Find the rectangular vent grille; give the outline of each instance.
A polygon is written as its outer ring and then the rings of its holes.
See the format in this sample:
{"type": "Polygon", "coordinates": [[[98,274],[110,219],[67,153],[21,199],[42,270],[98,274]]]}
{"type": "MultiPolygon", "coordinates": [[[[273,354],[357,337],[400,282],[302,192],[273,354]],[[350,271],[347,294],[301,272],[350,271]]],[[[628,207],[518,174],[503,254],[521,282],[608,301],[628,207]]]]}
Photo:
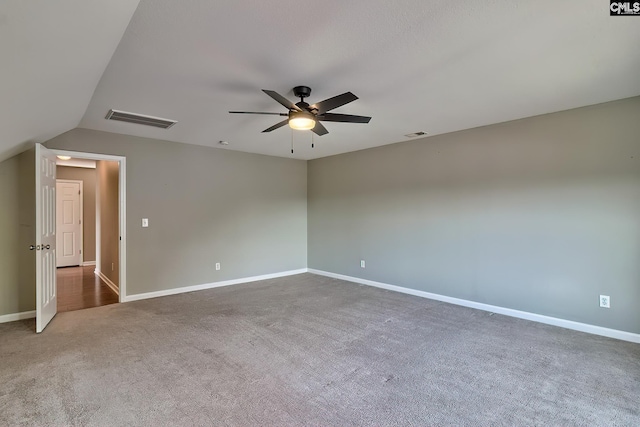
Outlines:
{"type": "Polygon", "coordinates": [[[111,109],[105,118],[109,120],[113,120],[144,125],[166,129],[167,129],[177,123],[177,121],[173,120],[139,114],[117,110],[111,109]]]}

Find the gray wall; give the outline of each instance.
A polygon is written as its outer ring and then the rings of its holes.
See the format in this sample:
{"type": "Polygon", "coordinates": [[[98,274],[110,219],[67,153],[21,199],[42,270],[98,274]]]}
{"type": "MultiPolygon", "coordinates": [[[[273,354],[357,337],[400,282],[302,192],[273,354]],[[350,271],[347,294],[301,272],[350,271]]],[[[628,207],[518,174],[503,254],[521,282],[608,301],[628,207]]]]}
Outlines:
{"type": "Polygon", "coordinates": [[[105,275],[114,284],[119,287],[119,183],[119,166],[118,162],[108,161],[96,161],[97,185],[97,195],[98,203],[97,207],[98,249],[99,261],[96,268],[105,275]]]}
{"type": "Polygon", "coordinates": [[[96,261],[96,170],[91,168],[85,168],[61,166],[57,166],[56,171],[57,179],[79,180],[83,182],[83,262],[96,261]]]}
{"type": "Polygon", "coordinates": [[[311,161],[308,165],[308,217],[309,267],[464,299],[633,332],[640,333],[640,105],[640,97],[506,123],[311,161]],[[611,309],[598,308],[599,294],[611,295],[611,309]],[[366,260],[366,269],[359,268],[360,259],[366,260]]]}
{"type": "Polygon", "coordinates": [[[306,162],[183,144],[82,129],[75,129],[46,142],[49,148],[127,156],[127,295],[135,294],[297,269],[306,267],[307,243],[306,162]],[[150,228],[141,228],[142,217],[149,218],[150,228]],[[222,264],[221,271],[215,271],[215,261],[222,264]]]}
{"type": "Polygon", "coordinates": [[[35,153],[32,149],[0,163],[0,315],[10,314],[35,310],[35,252],[28,249],[30,244],[35,244],[35,153]]]}
{"type": "MultiPolygon", "coordinates": [[[[140,293],[301,268],[307,266],[307,235],[309,267],[437,293],[636,333],[640,333],[640,201],[640,97],[311,161],[304,162],[79,129],[61,135],[47,143],[48,147],[127,156],[128,294],[140,293]],[[611,295],[612,309],[598,308],[598,294],[611,295]],[[150,218],[150,228],[140,228],[142,217],[150,218]],[[359,269],[359,259],[367,260],[367,269],[359,269]],[[215,272],[214,262],[222,262],[222,271],[215,272]]],[[[34,309],[33,254],[27,248],[33,237],[33,152],[0,163],[0,315],[34,309]]]]}

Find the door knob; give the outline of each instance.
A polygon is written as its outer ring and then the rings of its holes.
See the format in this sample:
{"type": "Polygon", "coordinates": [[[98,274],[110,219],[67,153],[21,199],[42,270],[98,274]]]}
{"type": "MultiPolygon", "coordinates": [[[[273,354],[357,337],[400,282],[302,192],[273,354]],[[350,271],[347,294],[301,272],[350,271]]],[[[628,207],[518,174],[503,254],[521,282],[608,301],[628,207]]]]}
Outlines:
{"type": "Polygon", "coordinates": [[[34,245],[30,245],[29,248],[29,250],[35,250],[36,248],[36,246],[34,245]]]}
{"type": "Polygon", "coordinates": [[[43,245],[42,246],[43,251],[44,249],[48,249],[46,250],[50,249],[50,245],[49,244],[45,245],[47,246],[43,245]]]}

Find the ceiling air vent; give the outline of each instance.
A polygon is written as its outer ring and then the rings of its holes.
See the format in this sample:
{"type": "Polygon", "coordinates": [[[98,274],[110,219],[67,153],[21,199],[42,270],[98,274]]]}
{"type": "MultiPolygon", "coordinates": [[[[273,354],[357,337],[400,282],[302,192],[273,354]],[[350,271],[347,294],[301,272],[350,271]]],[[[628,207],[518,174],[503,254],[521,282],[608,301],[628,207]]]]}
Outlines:
{"type": "Polygon", "coordinates": [[[167,129],[177,123],[177,121],[173,120],[150,116],[134,113],[111,109],[108,113],[105,118],[109,120],[113,120],[144,125],[166,129],[167,129]]]}

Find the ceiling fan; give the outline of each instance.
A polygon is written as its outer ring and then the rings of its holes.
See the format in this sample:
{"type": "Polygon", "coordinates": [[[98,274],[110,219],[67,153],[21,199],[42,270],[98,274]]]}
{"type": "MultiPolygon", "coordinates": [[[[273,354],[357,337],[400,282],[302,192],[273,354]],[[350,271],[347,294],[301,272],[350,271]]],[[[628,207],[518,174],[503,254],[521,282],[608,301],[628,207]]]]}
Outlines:
{"type": "Polygon", "coordinates": [[[343,114],[329,113],[329,111],[359,99],[353,93],[347,92],[311,105],[310,105],[303,100],[311,94],[311,88],[304,86],[295,86],[293,90],[294,95],[300,98],[300,102],[294,103],[276,92],[269,90],[262,90],[268,95],[290,111],[286,113],[260,112],[230,111],[228,113],[237,114],[257,114],[286,116],[286,119],[266,129],[262,132],[270,132],[288,124],[292,129],[303,130],[310,130],[319,136],[325,135],[329,132],[319,121],[354,123],[368,123],[372,117],[343,114]]]}

